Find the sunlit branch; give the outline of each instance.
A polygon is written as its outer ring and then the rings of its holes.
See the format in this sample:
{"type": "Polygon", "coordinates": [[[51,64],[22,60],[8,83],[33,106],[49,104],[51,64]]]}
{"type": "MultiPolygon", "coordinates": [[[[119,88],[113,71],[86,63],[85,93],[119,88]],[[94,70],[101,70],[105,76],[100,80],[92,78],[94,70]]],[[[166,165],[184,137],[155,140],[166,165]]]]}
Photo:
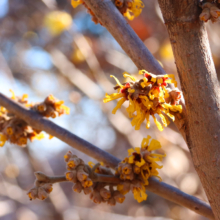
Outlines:
{"type": "MultiPolygon", "coordinates": [[[[112,155],[102,150],[90,143],[73,134],[67,130],[55,124],[49,120],[44,118],[36,112],[29,110],[0,93],[0,105],[4,107],[11,112],[15,114],[19,117],[25,121],[31,126],[37,129],[42,130],[58,138],[72,147],[94,158],[99,161],[101,161],[108,165],[114,169],[118,164],[120,160],[112,155]]],[[[209,205],[203,202],[197,198],[193,196],[187,194],[183,192],[176,188],[150,177],[150,183],[147,189],[167,199],[176,203],[192,210],[198,213],[211,219],[215,219],[214,218],[212,211],[209,205]]]]}

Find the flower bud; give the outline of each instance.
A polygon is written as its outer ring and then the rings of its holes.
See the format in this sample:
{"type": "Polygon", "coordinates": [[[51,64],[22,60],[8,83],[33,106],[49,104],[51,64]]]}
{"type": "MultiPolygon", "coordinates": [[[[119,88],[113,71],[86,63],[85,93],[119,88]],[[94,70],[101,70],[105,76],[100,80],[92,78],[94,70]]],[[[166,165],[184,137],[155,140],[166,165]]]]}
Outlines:
{"type": "Polygon", "coordinates": [[[46,193],[50,194],[48,193],[52,192],[53,189],[52,184],[48,183],[46,185],[45,183],[42,187],[46,192],[46,193]]]}
{"type": "Polygon", "coordinates": [[[93,181],[89,178],[87,178],[87,179],[81,182],[82,186],[85,188],[91,187],[93,185],[93,181]]]}
{"type": "Polygon", "coordinates": [[[77,170],[77,179],[82,182],[82,181],[86,180],[89,175],[89,174],[84,171],[84,166],[82,165],[78,167],[77,170]]]}
{"type": "Polygon", "coordinates": [[[48,196],[47,192],[41,187],[39,187],[38,190],[38,199],[43,200],[47,198],[48,196]]]}
{"type": "Polygon", "coordinates": [[[29,196],[30,200],[35,199],[37,198],[38,194],[38,189],[37,188],[33,188],[29,190],[27,194],[29,196]]]}
{"type": "Polygon", "coordinates": [[[210,13],[213,18],[216,19],[220,16],[220,10],[217,6],[213,4],[212,8],[211,6],[210,9],[210,13]]]}
{"type": "Polygon", "coordinates": [[[70,181],[74,182],[75,184],[77,182],[76,171],[77,170],[73,170],[69,172],[68,173],[67,171],[65,175],[67,180],[70,181]]]}
{"type": "Polygon", "coordinates": [[[92,191],[93,193],[93,188],[91,187],[87,187],[89,188],[84,188],[83,190],[85,195],[87,195],[91,193],[92,191]]]}
{"type": "Polygon", "coordinates": [[[68,167],[72,169],[73,169],[79,165],[80,163],[80,159],[76,157],[77,158],[70,158],[67,164],[68,167]]]}
{"type": "Polygon", "coordinates": [[[74,192],[76,192],[81,193],[81,192],[83,188],[80,182],[78,182],[75,184],[74,185],[72,188],[74,192]]]}
{"type": "Polygon", "coordinates": [[[124,181],[120,183],[117,187],[117,188],[120,193],[124,195],[128,193],[130,191],[130,187],[131,185],[130,181],[124,181]]]}
{"type": "Polygon", "coordinates": [[[108,200],[108,204],[112,206],[115,206],[116,202],[116,200],[112,197],[108,200]]]}
{"type": "Polygon", "coordinates": [[[71,151],[69,151],[65,154],[67,155],[64,155],[64,158],[65,162],[68,162],[69,160],[73,155],[71,151]]]}
{"type": "Polygon", "coordinates": [[[110,198],[111,196],[111,192],[108,190],[104,188],[103,187],[100,191],[100,196],[101,194],[102,198],[106,200],[110,198]]]}
{"type": "Polygon", "coordinates": [[[124,199],[125,201],[125,196],[123,195],[118,191],[114,191],[113,196],[116,201],[116,202],[121,203],[123,203],[124,199]]]}
{"type": "Polygon", "coordinates": [[[102,202],[102,198],[99,192],[97,191],[93,191],[92,196],[89,197],[92,198],[93,202],[97,204],[100,204],[102,202]]]}

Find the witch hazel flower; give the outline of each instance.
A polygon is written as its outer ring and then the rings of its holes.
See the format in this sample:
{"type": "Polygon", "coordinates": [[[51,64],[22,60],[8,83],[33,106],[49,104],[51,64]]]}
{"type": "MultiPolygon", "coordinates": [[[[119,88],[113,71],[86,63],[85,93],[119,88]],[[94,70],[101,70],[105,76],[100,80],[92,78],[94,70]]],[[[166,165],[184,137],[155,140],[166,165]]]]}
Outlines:
{"type": "Polygon", "coordinates": [[[170,74],[162,75],[155,75],[144,70],[140,70],[138,74],[144,74],[144,78],[137,80],[132,76],[126,72],[122,75],[125,77],[128,77],[131,81],[121,84],[115,76],[111,76],[116,80],[117,84],[114,88],[117,92],[110,95],[106,94],[103,102],[106,103],[113,100],[119,99],[119,100],[116,106],[111,113],[115,114],[119,108],[121,108],[122,104],[126,102],[129,104],[126,110],[130,118],[132,118],[131,124],[135,127],[135,130],[139,130],[142,123],[146,120],[146,128],[150,128],[150,116],[152,116],[156,125],[161,132],[164,128],[168,126],[170,122],[168,117],[174,121],[176,119],[172,112],[182,112],[182,107],[179,103],[181,96],[181,92],[177,89],[179,88],[171,89],[168,88],[168,83],[174,84],[175,87],[177,87],[177,83],[175,79],[174,75],[170,74]],[[161,119],[160,123],[155,116],[157,113],[161,119]]]}

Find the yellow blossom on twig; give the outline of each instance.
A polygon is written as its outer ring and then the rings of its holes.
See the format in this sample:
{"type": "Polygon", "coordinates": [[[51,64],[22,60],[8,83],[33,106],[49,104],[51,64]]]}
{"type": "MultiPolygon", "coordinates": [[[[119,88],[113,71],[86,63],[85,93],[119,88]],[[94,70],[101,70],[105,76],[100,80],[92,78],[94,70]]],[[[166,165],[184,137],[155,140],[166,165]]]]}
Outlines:
{"type": "Polygon", "coordinates": [[[142,139],[141,148],[135,147],[137,148],[132,148],[128,150],[128,156],[118,165],[116,173],[123,181],[129,180],[132,182],[126,182],[118,185],[118,190],[123,194],[125,194],[131,189],[134,195],[134,198],[139,202],[147,199],[147,196],[145,186],[149,184],[148,179],[152,176],[158,177],[161,182],[162,180],[158,173],[157,169],[161,169],[163,166],[158,165],[157,162],[161,162],[166,155],[156,154],[151,151],[157,150],[161,148],[160,142],[154,139],[150,140],[151,136],[148,135],[147,138],[142,139]]]}
{"type": "Polygon", "coordinates": [[[121,106],[122,106],[124,102],[129,101],[129,106],[125,109],[128,113],[130,118],[132,118],[131,124],[135,127],[135,130],[139,130],[142,123],[146,120],[146,128],[150,128],[150,115],[152,116],[155,123],[160,131],[164,130],[163,126],[166,127],[170,124],[169,120],[167,116],[171,118],[174,122],[175,117],[171,112],[182,112],[182,106],[178,104],[181,97],[181,92],[176,88],[172,90],[168,89],[167,86],[168,83],[172,83],[177,86],[174,75],[161,75],[157,76],[144,70],[138,72],[145,75],[141,80],[137,80],[132,76],[127,73],[124,73],[123,77],[128,77],[133,81],[121,84],[117,78],[113,76],[117,83],[117,84],[114,88],[117,92],[110,95],[106,94],[106,96],[103,101],[105,103],[113,100],[120,99],[115,107],[112,112],[114,115],[121,106]],[[154,114],[158,114],[161,119],[162,124],[157,119],[154,114]]]}

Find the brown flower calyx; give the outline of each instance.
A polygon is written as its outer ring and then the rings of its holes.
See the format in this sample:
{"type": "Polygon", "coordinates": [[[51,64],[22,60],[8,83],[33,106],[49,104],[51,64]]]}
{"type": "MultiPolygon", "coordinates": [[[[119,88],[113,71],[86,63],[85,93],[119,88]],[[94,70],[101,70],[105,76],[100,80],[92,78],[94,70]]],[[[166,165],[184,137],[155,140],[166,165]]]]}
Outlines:
{"type": "Polygon", "coordinates": [[[89,165],[85,164],[83,160],[79,158],[75,155],[73,155],[71,151],[68,151],[64,158],[67,165],[66,179],[69,181],[74,183],[73,187],[73,191],[80,193],[83,191],[85,195],[89,195],[90,199],[95,203],[98,204],[102,203],[106,203],[110,205],[115,205],[118,201],[118,203],[122,203],[125,199],[124,195],[119,192],[119,191],[114,189],[114,183],[109,183],[100,181],[98,175],[103,175],[106,177],[114,177],[114,175],[110,168],[99,163],[95,164],[89,161],[89,165]]]}
{"type": "Polygon", "coordinates": [[[213,23],[219,20],[218,18],[220,17],[220,6],[219,1],[217,2],[213,2],[214,1],[210,2],[205,2],[201,4],[201,8],[203,9],[202,12],[199,17],[201,18],[199,19],[205,22],[207,22],[209,20],[213,21],[211,22],[213,23]]]}
{"type": "Polygon", "coordinates": [[[29,195],[30,200],[38,199],[41,200],[45,200],[52,191],[53,190],[52,185],[53,184],[49,182],[49,177],[48,177],[44,174],[41,172],[35,172],[36,180],[35,179],[34,187],[30,189],[27,193],[28,197],[29,195]]]}
{"type": "MultiPolygon", "coordinates": [[[[35,139],[39,140],[45,137],[41,132],[41,130],[36,129],[28,125],[23,119],[19,118],[14,114],[9,111],[5,108],[0,106],[0,147],[4,146],[5,142],[8,141],[13,144],[20,145],[18,146],[25,147],[27,144],[28,140],[32,141],[35,139]]],[[[36,111],[43,116],[50,117],[54,118],[61,115],[65,113],[69,115],[69,108],[63,105],[63,101],[61,101],[50,95],[41,103],[28,103],[27,96],[29,95],[25,94],[21,97],[15,96],[14,92],[11,89],[12,95],[11,99],[19,103],[32,110],[36,111]]]]}

